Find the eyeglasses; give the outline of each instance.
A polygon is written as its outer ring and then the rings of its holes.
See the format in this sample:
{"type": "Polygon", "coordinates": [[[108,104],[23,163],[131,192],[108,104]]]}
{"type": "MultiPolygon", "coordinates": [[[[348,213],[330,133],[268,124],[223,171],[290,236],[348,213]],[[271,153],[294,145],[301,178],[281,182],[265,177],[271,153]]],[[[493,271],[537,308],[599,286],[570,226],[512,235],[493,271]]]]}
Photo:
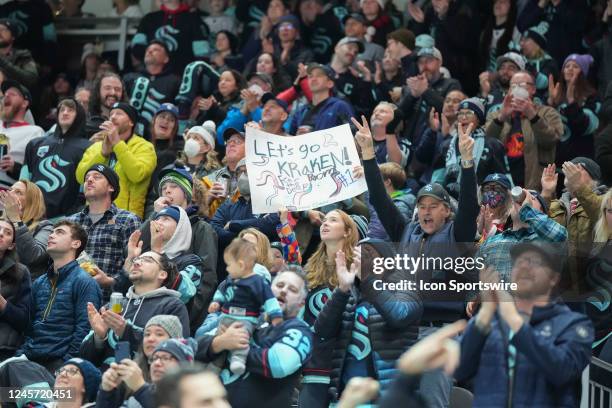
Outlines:
{"type": "Polygon", "coordinates": [[[146,263],[150,264],[153,263],[157,264],[161,269],[161,265],[154,257],[146,255],[142,255],[134,258],[133,257],[132,263],[137,263],[135,262],[142,263],[146,263]]]}
{"type": "Polygon", "coordinates": [[[172,356],[164,356],[156,355],[158,356],[153,356],[148,359],[148,363],[151,365],[157,361],[158,360],[165,364],[166,363],[172,361],[176,361],[176,358],[172,356]]]}
{"type": "Polygon", "coordinates": [[[470,110],[465,110],[467,111],[460,111],[457,113],[457,117],[461,118],[462,117],[470,119],[476,116],[474,112],[470,110]]]}
{"type": "Polygon", "coordinates": [[[517,257],[515,263],[517,264],[521,263],[525,263],[528,267],[540,267],[546,264],[543,260],[526,257],[517,257]]]}
{"type": "Polygon", "coordinates": [[[240,145],[244,144],[244,140],[240,137],[234,138],[233,137],[228,140],[227,139],[226,145],[234,144],[236,145],[240,145]]]}
{"type": "Polygon", "coordinates": [[[63,367],[58,369],[54,372],[56,377],[58,377],[63,374],[66,373],[68,376],[73,377],[81,371],[77,368],[71,368],[63,367]]]}
{"type": "Polygon", "coordinates": [[[283,23],[279,28],[279,30],[290,30],[295,28],[293,24],[287,23],[283,23]]]}
{"type": "Polygon", "coordinates": [[[510,84],[510,88],[513,89],[517,88],[518,87],[522,88],[526,88],[529,86],[534,86],[534,84],[530,82],[521,82],[519,83],[514,83],[510,84]]]}

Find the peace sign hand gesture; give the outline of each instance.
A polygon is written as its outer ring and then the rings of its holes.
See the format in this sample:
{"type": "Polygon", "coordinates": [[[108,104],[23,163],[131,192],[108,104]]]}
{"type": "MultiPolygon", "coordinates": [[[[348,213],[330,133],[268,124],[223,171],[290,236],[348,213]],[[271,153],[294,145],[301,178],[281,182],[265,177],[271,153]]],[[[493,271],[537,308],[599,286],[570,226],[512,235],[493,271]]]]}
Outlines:
{"type": "Polygon", "coordinates": [[[463,124],[459,123],[458,125],[459,143],[459,148],[462,160],[473,160],[473,154],[474,140],[471,136],[472,132],[474,128],[474,124],[470,123],[466,128],[463,124]]]}
{"type": "Polygon", "coordinates": [[[356,141],[361,150],[363,160],[369,160],[374,158],[375,156],[372,134],[368,123],[366,118],[362,114],[362,124],[354,118],[350,118],[357,129],[355,136],[356,141]]]}

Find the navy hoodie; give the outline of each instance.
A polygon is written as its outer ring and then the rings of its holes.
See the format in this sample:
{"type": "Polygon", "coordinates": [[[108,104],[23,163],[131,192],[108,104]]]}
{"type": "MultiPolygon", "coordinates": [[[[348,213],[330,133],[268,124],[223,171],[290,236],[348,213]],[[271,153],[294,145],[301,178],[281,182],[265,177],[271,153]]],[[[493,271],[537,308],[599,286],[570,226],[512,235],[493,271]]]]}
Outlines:
{"type": "Polygon", "coordinates": [[[84,138],[85,132],[86,115],[84,110],[78,102],[70,98],[77,106],[77,115],[72,125],[64,134],[60,126],[56,126],[54,133],[48,136],[37,138],[30,141],[26,147],[24,164],[21,170],[20,178],[31,180],[42,190],[47,210],[46,214],[48,218],[52,218],[75,213],[83,201],[79,196],[80,186],[74,176],[76,168],[82,157],[84,152],[89,146],[91,142],[84,138]]]}

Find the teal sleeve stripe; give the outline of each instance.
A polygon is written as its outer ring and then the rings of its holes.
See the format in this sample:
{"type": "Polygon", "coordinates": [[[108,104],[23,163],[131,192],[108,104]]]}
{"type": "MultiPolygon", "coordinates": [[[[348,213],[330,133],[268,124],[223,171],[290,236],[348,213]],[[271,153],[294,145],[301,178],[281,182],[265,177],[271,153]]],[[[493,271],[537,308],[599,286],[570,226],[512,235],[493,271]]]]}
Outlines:
{"type": "Polygon", "coordinates": [[[586,114],[589,119],[589,125],[585,131],[585,135],[593,134],[598,128],[599,126],[599,119],[595,113],[592,110],[588,109],[584,109],[584,113],[586,114]]]}
{"type": "Polygon", "coordinates": [[[57,36],[54,24],[49,24],[43,27],[43,37],[44,41],[49,42],[57,42],[57,36]]]}
{"type": "Polygon", "coordinates": [[[19,177],[21,179],[31,180],[31,174],[27,165],[23,165],[23,166],[21,169],[21,171],[19,177]]]}
{"type": "Polygon", "coordinates": [[[299,353],[294,348],[282,343],[276,343],[268,350],[268,362],[270,369],[273,378],[283,378],[288,376],[300,369],[302,362],[299,353]]]}
{"type": "Polygon", "coordinates": [[[192,50],[195,57],[203,57],[206,55],[208,47],[208,43],[203,40],[199,40],[201,41],[194,41],[192,44],[192,50]]]}
{"type": "Polygon", "coordinates": [[[132,45],[146,45],[147,43],[147,38],[145,34],[141,33],[136,33],[138,34],[135,34],[132,40],[132,45]]]}
{"type": "Polygon", "coordinates": [[[265,312],[269,315],[282,315],[282,311],[279,304],[277,299],[275,298],[270,298],[265,301],[264,308],[265,312]]]}

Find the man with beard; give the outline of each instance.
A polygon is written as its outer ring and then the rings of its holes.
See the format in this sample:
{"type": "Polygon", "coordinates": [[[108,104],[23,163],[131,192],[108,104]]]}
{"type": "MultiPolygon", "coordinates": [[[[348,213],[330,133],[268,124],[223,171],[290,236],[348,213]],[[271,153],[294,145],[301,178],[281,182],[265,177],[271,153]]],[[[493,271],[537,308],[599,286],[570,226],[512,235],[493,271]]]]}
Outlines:
{"type": "Polygon", "coordinates": [[[275,326],[263,324],[253,334],[249,352],[247,358],[247,372],[240,376],[233,375],[225,366],[229,366],[227,356],[230,351],[246,348],[249,344],[249,336],[242,324],[237,322],[228,327],[220,326],[216,335],[207,334],[199,339],[196,360],[204,362],[212,362],[221,356],[224,366],[221,377],[228,392],[229,401],[232,407],[239,408],[264,405],[271,408],[290,407],[294,389],[297,384],[303,364],[309,358],[312,351],[312,333],[308,326],[298,315],[305,302],[307,291],[305,279],[299,274],[293,271],[282,271],[277,274],[272,283],[272,291],[283,312],[283,322],[275,326]]]}
{"type": "MultiPolygon", "coordinates": [[[[511,277],[515,288],[512,295],[503,290],[481,290],[482,305],[477,315],[472,319],[462,337],[460,365],[454,375],[459,382],[473,379],[474,393],[473,407],[507,406],[541,406],[570,407],[579,406],[582,370],[589,364],[593,337],[593,325],[585,315],[573,312],[555,297],[555,289],[561,277],[563,253],[549,244],[542,242],[533,242],[515,245],[510,251],[513,262],[511,277]]],[[[480,284],[499,284],[496,271],[487,268],[481,275],[480,284]]]]}
{"type": "Polygon", "coordinates": [[[4,96],[2,110],[2,121],[0,124],[0,186],[11,187],[19,176],[24,159],[26,147],[31,140],[44,135],[44,131],[39,126],[31,125],[25,121],[25,117],[32,100],[31,94],[25,86],[13,80],[5,80],[2,84],[0,88],[4,96]]]}
{"type": "Polygon", "coordinates": [[[178,92],[180,83],[180,79],[169,70],[170,66],[170,59],[168,49],[164,42],[156,39],[151,41],[145,51],[144,60],[145,69],[140,73],[134,73],[125,76],[125,81],[127,92],[130,98],[130,104],[136,108],[140,115],[140,120],[137,126],[136,133],[147,137],[150,133],[149,125],[158,108],[164,103],[173,102],[178,92]]]}
{"type": "Polygon", "coordinates": [[[112,107],[110,114],[110,120],[103,122],[100,126],[103,132],[103,140],[96,142],[86,150],[81,161],[78,166],[76,172],[77,181],[82,184],[87,170],[97,163],[105,164],[113,169],[119,177],[121,191],[114,201],[117,207],[133,212],[142,219],[144,214],[144,206],[150,180],[157,163],[157,159],[154,147],[151,143],[134,133],[134,128],[138,120],[138,114],[132,106],[123,102],[117,102],[112,107]]]}
{"type": "Polygon", "coordinates": [[[14,43],[19,33],[16,21],[9,19],[0,19],[0,69],[8,79],[12,79],[25,85],[30,89],[34,88],[38,80],[38,70],[35,62],[29,50],[15,48],[14,43]]]}
{"type": "Polygon", "coordinates": [[[112,107],[116,102],[125,101],[125,96],[124,85],[120,76],[112,72],[106,72],[99,78],[94,86],[89,100],[88,117],[86,128],[86,137],[91,138],[93,142],[101,141],[104,135],[100,133],[100,125],[105,121],[109,119],[112,107]],[[98,137],[92,138],[94,135],[98,137]]]}
{"type": "Polygon", "coordinates": [[[353,64],[356,60],[358,54],[364,52],[364,44],[361,39],[353,37],[345,37],[338,42],[335,48],[330,65],[335,74],[335,87],[339,96],[344,97],[354,108],[357,114],[369,115],[375,103],[374,98],[375,94],[373,86],[373,74],[367,67],[364,61],[359,61],[355,64],[357,68],[353,68],[353,64]]]}
{"type": "Polygon", "coordinates": [[[481,73],[479,77],[480,87],[480,96],[486,100],[487,112],[493,112],[499,110],[503,104],[503,100],[509,90],[510,85],[510,81],[515,73],[525,69],[525,60],[521,55],[515,52],[508,52],[497,58],[497,73],[495,74],[488,71],[481,73]]]}
{"type": "Polygon", "coordinates": [[[125,259],[124,250],[132,233],[138,229],[140,222],[137,216],[128,211],[117,208],[113,201],[120,193],[119,179],[116,173],[110,168],[102,164],[95,164],[85,173],[84,193],[87,204],[83,210],[72,215],[68,218],[84,227],[88,234],[87,253],[93,260],[95,264],[95,271],[94,278],[104,291],[105,299],[110,296],[111,287],[116,284],[116,279],[121,272],[125,259]]]}
{"type": "Polygon", "coordinates": [[[403,96],[398,105],[400,110],[407,113],[406,124],[404,134],[409,136],[413,145],[418,145],[427,125],[429,112],[433,106],[438,113],[442,111],[445,96],[452,90],[460,90],[462,85],[456,80],[443,77],[440,71],[442,64],[442,55],[437,48],[427,47],[419,50],[417,54],[417,63],[420,74],[407,79],[407,86],[403,91],[403,96]]]}
{"type": "Polygon", "coordinates": [[[30,141],[26,147],[25,154],[25,160],[19,178],[30,180],[36,183],[44,193],[47,218],[54,218],[74,213],[82,203],[79,199],[79,185],[75,178],[65,176],[74,174],[77,164],[90,144],[88,140],[84,138],[85,122],[85,112],[82,106],[73,98],[62,99],[58,105],[56,119],[57,125],[53,134],[30,141]]]}

